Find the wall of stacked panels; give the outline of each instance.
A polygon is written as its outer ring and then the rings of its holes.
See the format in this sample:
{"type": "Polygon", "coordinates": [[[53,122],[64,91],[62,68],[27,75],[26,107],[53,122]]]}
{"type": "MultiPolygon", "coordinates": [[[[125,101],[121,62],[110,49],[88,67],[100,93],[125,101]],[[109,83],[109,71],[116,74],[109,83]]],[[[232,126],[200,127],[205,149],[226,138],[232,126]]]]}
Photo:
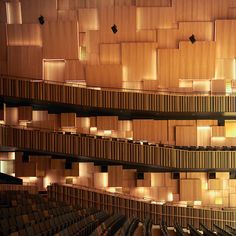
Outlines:
{"type": "Polygon", "coordinates": [[[218,210],[236,207],[236,177],[235,172],[221,172],[217,171],[203,172],[166,172],[142,171],[134,167],[130,168],[120,165],[102,165],[98,163],[88,162],[69,162],[66,156],[57,156],[33,154],[26,155],[21,152],[8,152],[4,153],[0,153],[0,164],[1,172],[7,174],[22,178],[25,186],[37,186],[39,190],[45,190],[47,185],[55,183],[62,184],[72,184],[79,187],[83,186],[95,191],[102,190],[105,195],[111,193],[118,194],[127,198],[135,198],[141,202],[147,202],[160,205],[167,204],[170,206],[195,207],[199,208],[204,207],[208,208],[212,207],[218,210]]]}
{"type": "MultiPolygon", "coordinates": [[[[4,98],[24,99],[24,101],[61,103],[87,107],[149,112],[236,112],[236,101],[235,62],[236,0],[49,0],[18,0],[14,1],[0,1],[0,97],[4,98]]],[[[209,116],[209,120],[165,120],[139,119],[125,120],[115,116],[86,116],[76,113],[52,114],[45,110],[37,110],[30,106],[12,106],[1,102],[0,111],[0,147],[16,148],[32,153],[12,152],[0,153],[0,172],[22,178],[25,186],[33,191],[44,190],[51,183],[68,184],[67,186],[53,185],[49,188],[49,197],[75,204],[79,203],[84,207],[94,206],[112,212],[116,211],[130,216],[137,215],[141,220],[148,214],[157,225],[162,218],[171,226],[176,219],[185,228],[189,222],[197,228],[201,222],[212,228],[214,223],[223,228],[226,224],[236,227],[235,212],[221,208],[236,208],[236,174],[233,170],[236,166],[236,121],[225,118],[223,124],[209,116]],[[68,155],[75,157],[82,156],[93,159],[145,165],[171,169],[178,172],[140,172],[137,168],[129,169],[121,165],[107,164],[104,168],[93,162],[72,162],[68,155]],[[56,155],[61,154],[60,160],[56,155]]],[[[5,188],[18,189],[12,185],[5,188]]]]}
{"type": "Polygon", "coordinates": [[[110,0],[106,1],[92,0],[20,0],[18,1],[1,1],[0,9],[1,53],[1,74],[28,78],[29,79],[79,83],[99,87],[126,88],[145,90],[156,90],[188,92],[217,93],[235,93],[235,52],[234,33],[236,28],[235,13],[236,2],[232,0],[209,0],[205,1],[185,0],[155,0],[151,1],[137,0],[110,0]],[[38,18],[43,16],[44,24],[40,24],[38,18]],[[113,34],[112,25],[116,28],[117,32],[113,34]]]}

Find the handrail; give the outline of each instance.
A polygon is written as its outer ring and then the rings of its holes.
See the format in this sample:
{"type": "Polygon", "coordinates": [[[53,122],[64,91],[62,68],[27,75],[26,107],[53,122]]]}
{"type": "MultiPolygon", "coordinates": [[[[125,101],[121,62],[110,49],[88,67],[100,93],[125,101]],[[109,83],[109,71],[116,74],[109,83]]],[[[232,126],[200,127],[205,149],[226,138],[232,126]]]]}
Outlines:
{"type": "Polygon", "coordinates": [[[101,160],[114,161],[129,164],[143,165],[175,169],[186,169],[190,170],[205,169],[223,170],[236,168],[236,150],[222,150],[216,151],[198,150],[200,151],[192,150],[176,149],[173,147],[162,147],[159,145],[144,145],[135,143],[109,139],[105,139],[83,135],[74,135],[68,134],[64,135],[56,132],[50,132],[38,130],[32,130],[16,128],[8,126],[0,125],[0,146],[10,147],[39,152],[53,153],[67,155],[76,157],[81,156],[90,158],[96,160],[101,160]]]}
{"type": "Polygon", "coordinates": [[[77,87],[65,84],[46,82],[33,82],[29,80],[17,79],[13,79],[6,77],[0,77],[0,97],[22,99],[32,102],[31,103],[43,102],[47,103],[68,104],[81,107],[89,107],[95,109],[102,109],[127,110],[137,112],[158,112],[194,112],[198,113],[205,112],[211,113],[216,112],[236,112],[236,96],[234,95],[226,96],[228,95],[217,95],[185,94],[165,93],[161,92],[157,93],[151,92],[141,92],[106,89],[96,89],[77,87]]]}

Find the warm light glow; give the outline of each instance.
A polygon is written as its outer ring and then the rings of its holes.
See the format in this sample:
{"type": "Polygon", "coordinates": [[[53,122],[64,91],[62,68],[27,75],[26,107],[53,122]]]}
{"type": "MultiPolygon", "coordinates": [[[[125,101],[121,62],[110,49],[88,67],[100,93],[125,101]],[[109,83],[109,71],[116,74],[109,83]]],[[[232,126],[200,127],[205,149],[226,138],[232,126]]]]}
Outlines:
{"type": "Polygon", "coordinates": [[[6,8],[7,22],[8,24],[12,24],[16,23],[18,24],[22,24],[21,6],[21,3],[19,2],[6,2],[5,5],[6,3],[6,8]]]}
{"type": "Polygon", "coordinates": [[[43,178],[43,187],[46,189],[47,186],[50,185],[51,181],[51,179],[47,176],[43,178]]]}
{"type": "Polygon", "coordinates": [[[43,79],[46,80],[55,81],[64,82],[65,74],[64,76],[65,70],[65,60],[63,59],[43,59],[43,79]]]}
{"type": "Polygon", "coordinates": [[[200,201],[194,201],[194,206],[201,206],[202,202],[200,201]]]}
{"type": "Polygon", "coordinates": [[[151,201],[151,205],[152,204],[162,205],[165,204],[165,201],[151,201]]]}
{"type": "Polygon", "coordinates": [[[182,88],[192,88],[193,87],[193,83],[192,80],[179,80],[179,87],[182,88]]]}
{"type": "Polygon", "coordinates": [[[111,187],[107,188],[107,191],[113,193],[117,192],[116,191],[116,188],[114,187],[111,187]]]}
{"type": "Polygon", "coordinates": [[[208,190],[208,183],[206,182],[204,183],[202,183],[202,189],[204,190],[208,190]]]}
{"type": "Polygon", "coordinates": [[[142,198],[146,201],[150,201],[152,198],[149,196],[145,196],[142,198]]]}
{"type": "Polygon", "coordinates": [[[198,126],[197,128],[201,130],[207,130],[212,128],[209,126],[198,126]]]}
{"type": "Polygon", "coordinates": [[[225,141],[226,138],[224,137],[212,137],[212,140],[219,141],[225,141]]]}
{"type": "Polygon", "coordinates": [[[193,91],[206,92],[210,91],[211,89],[211,84],[210,80],[204,80],[206,81],[202,80],[204,81],[193,81],[193,91]]]}
{"type": "Polygon", "coordinates": [[[90,127],[90,133],[96,133],[97,131],[97,127],[90,127]]]}
{"type": "Polygon", "coordinates": [[[8,155],[8,159],[11,160],[15,160],[15,152],[9,152],[8,155]]]}
{"type": "Polygon", "coordinates": [[[173,193],[168,193],[167,199],[169,202],[173,201],[173,193]]]}
{"type": "Polygon", "coordinates": [[[79,57],[80,61],[86,61],[87,59],[86,47],[82,46],[80,46],[79,49],[79,57]]]}
{"type": "Polygon", "coordinates": [[[122,80],[124,81],[128,81],[128,67],[123,65],[122,68],[122,80]]]}
{"type": "Polygon", "coordinates": [[[223,201],[222,198],[218,197],[215,199],[215,204],[218,205],[222,205],[223,201]]]}
{"type": "Polygon", "coordinates": [[[236,137],[236,121],[234,120],[225,120],[225,133],[226,137],[236,137]]]}
{"type": "Polygon", "coordinates": [[[112,131],[110,130],[104,130],[104,135],[108,136],[112,134],[112,131]]]}
{"type": "Polygon", "coordinates": [[[31,182],[35,182],[37,179],[37,177],[29,177],[29,181],[31,182]]]}

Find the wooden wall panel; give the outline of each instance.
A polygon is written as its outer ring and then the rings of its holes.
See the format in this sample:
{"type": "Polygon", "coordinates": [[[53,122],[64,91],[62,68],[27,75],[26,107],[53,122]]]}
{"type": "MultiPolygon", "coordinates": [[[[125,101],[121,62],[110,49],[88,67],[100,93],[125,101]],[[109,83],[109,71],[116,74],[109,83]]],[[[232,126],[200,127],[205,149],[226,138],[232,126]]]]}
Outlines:
{"type": "Polygon", "coordinates": [[[143,29],[149,29],[168,28],[172,28],[175,26],[176,22],[175,17],[175,13],[174,8],[168,7],[138,7],[137,10],[137,22],[136,27],[138,30],[143,29]]]}
{"type": "Polygon", "coordinates": [[[173,144],[173,145],[175,144],[176,136],[176,126],[191,126],[196,127],[196,120],[168,120],[168,136],[169,144],[173,144]]]}
{"type": "Polygon", "coordinates": [[[33,110],[32,113],[32,117],[33,121],[44,121],[48,120],[48,111],[43,111],[33,110]]]}
{"type": "Polygon", "coordinates": [[[4,1],[0,1],[0,23],[7,23],[6,6],[6,3],[4,1]]]}
{"type": "Polygon", "coordinates": [[[186,126],[176,126],[176,145],[179,146],[197,146],[197,129],[196,127],[186,126]]]}
{"type": "Polygon", "coordinates": [[[136,7],[130,6],[116,6],[115,8],[111,7],[106,7],[99,9],[99,17],[100,31],[99,31],[101,43],[113,43],[124,42],[135,41],[136,35],[136,7]],[[115,23],[116,25],[118,30],[116,34],[112,32],[111,28],[115,23]]]}
{"type": "Polygon", "coordinates": [[[167,141],[167,121],[165,120],[133,120],[133,138],[136,140],[146,140],[152,142],[158,143],[159,142],[166,143],[167,141]]]}
{"type": "Polygon", "coordinates": [[[46,80],[53,81],[64,82],[65,78],[65,64],[66,64],[64,60],[43,60],[43,66],[44,72],[43,79],[46,80]]]}
{"type": "Polygon", "coordinates": [[[52,22],[48,23],[46,22],[43,27],[43,56],[44,58],[55,59],[78,59],[79,57],[79,37],[78,39],[79,34],[77,22],[71,22],[67,21],[69,22],[52,22]]]}
{"type": "Polygon", "coordinates": [[[61,10],[74,10],[78,8],[85,8],[85,0],[58,0],[58,9],[61,10]]]}
{"type": "Polygon", "coordinates": [[[18,108],[18,118],[20,122],[20,120],[25,121],[31,121],[32,119],[32,106],[21,106],[19,107],[18,108]]]}
{"type": "Polygon", "coordinates": [[[135,170],[131,169],[126,169],[128,170],[123,170],[123,185],[121,186],[131,188],[136,187],[136,171],[138,170],[134,169],[135,170]]]}
{"type": "Polygon", "coordinates": [[[165,177],[164,173],[151,173],[151,186],[154,187],[164,187],[165,185],[165,177]]]}
{"type": "Polygon", "coordinates": [[[21,0],[22,19],[22,23],[38,23],[38,18],[41,14],[44,17],[45,21],[45,22],[58,20],[57,19],[57,0],[21,0]]]}
{"type": "Polygon", "coordinates": [[[136,6],[139,7],[160,7],[171,6],[171,1],[169,0],[136,0],[136,6]]]}
{"type": "Polygon", "coordinates": [[[217,80],[212,80],[211,83],[211,91],[214,95],[214,93],[218,94],[216,93],[225,94],[226,92],[226,80],[222,79],[215,79],[217,80]]]}
{"type": "Polygon", "coordinates": [[[78,12],[78,16],[79,28],[80,32],[85,32],[89,30],[98,30],[99,28],[98,14],[98,10],[94,8],[89,8],[91,9],[79,9],[78,12]]]}
{"type": "Polygon", "coordinates": [[[151,79],[155,80],[156,78],[156,55],[157,43],[122,43],[121,45],[122,57],[122,64],[127,71],[128,72],[124,74],[123,80],[126,81],[141,81],[147,79],[151,79]]]}
{"type": "Polygon", "coordinates": [[[76,113],[61,113],[61,127],[75,127],[76,125],[76,113]]]}
{"type": "Polygon", "coordinates": [[[230,8],[228,8],[228,19],[235,19],[236,17],[236,8],[234,7],[230,8]]]}
{"type": "Polygon", "coordinates": [[[228,137],[235,138],[236,136],[236,121],[234,120],[225,120],[225,133],[226,137],[228,137]]]}
{"type": "Polygon", "coordinates": [[[97,188],[106,188],[108,185],[108,173],[94,173],[94,187],[97,188]]]}
{"type": "Polygon", "coordinates": [[[85,80],[85,68],[81,61],[77,60],[66,60],[65,65],[65,80],[68,81],[76,81],[85,80]]]}
{"type": "Polygon", "coordinates": [[[114,0],[114,5],[117,6],[135,6],[136,1],[135,3],[136,0],[114,0]]]}
{"type": "Polygon", "coordinates": [[[85,4],[86,8],[99,8],[110,7],[114,5],[114,0],[87,0],[85,1],[86,5],[85,4]]]}
{"type": "Polygon", "coordinates": [[[124,167],[120,166],[108,166],[108,187],[122,187],[123,183],[123,172],[122,168],[124,167]]]}
{"type": "Polygon", "coordinates": [[[192,44],[189,42],[180,42],[180,75],[179,75],[181,79],[211,79],[215,77],[215,54],[216,46],[215,42],[194,42],[196,43],[192,44]],[[186,66],[186,61],[188,62],[186,66]]]}
{"type": "Polygon", "coordinates": [[[100,44],[100,63],[103,64],[120,64],[121,62],[121,48],[120,44],[100,44]]]}
{"type": "Polygon", "coordinates": [[[18,108],[16,107],[6,107],[5,111],[4,109],[5,117],[5,124],[8,125],[18,125],[19,116],[18,115],[18,108]]]}
{"type": "Polygon", "coordinates": [[[58,21],[77,21],[78,19],[77,14],[77,10],[59,10],[57,11],[58,15],[58,21]]]}
{"type": "Polygon", "coordinates": [[[87,65],[86,68],[86,82],[88,86],[108,87],[119,88],[123,87],[122,86],[122,69],[121,65],[87,65]]]}
{"type": "Polygon", "coordinates": [[[22,77],[33,79],[42,79],[42,49],[41,47],[33,46],[9,46],[8,49],[8,73],[9,75],[22,77]]]}
{"type": "Polygon", "coordinates": [[[223,126],[212,126],[212,137],[225,137],[225,127],[223,126]]]}
{"type": "Polygon", "coordinates": [[[212,137],[211,131],[211,127],[197,127],[197,146],[210,146],[211,144],[211,135],[212,137]]]}
{"type": "Polygon", "coordinates": [[[213,41],[214,37],[214,26],[213,22],[179,22],[179,24],[178,29],[159,29],[157,33],[157,37],[158,45],[159,48],[178,48],[180,40],[181,41],[188,41],[190,37],[193,33],[197,41],[213,41]]]}
{"type": "Polygon", "coordinates": [[[218,18],[225,19],[227,18],[228,12],[228,8],[231,4],[231,0],[207,0],[209,1],[201,0],[173,0],[172,2],[172,6],[174,7],[176,15],[176,20],[179,21],[212,21],[218,18]]]}
{"type": "Polygon", "coordinates": [[[201,201],[202,199],[202,184],[200,179],[181,179],[180,182],[180,201],[201,201]]]}
{"type": "Polygon", "coordinates": [[[144,179],[137,179],[137,187],[151,187],[151,173],[149,172],[144,172],[144,179]]]}
{"type": "Polygon", "coordinates": [[[7,61],[5,60],[0,60],[0,73],[3,75],[7,75],[8,73],[7,65],[7,61]]]}
{"type": "Polygon", "coordinates": [[[42,39],[41,28],[39,24],[9,24],[11,25],[7,25],[7,29],[8,43],[9,46],[42,46],[42,39]]]}
{"type": "Polygon", "coordinates": [[[179,50],[175,49],[158,49],[157,58],[157,80],[159,84],[160,87],[169,88],[174,87],[178,87],[179,83],[180,65],[180,57],[179,50]]]}
{"type": "Polygon", "coordinates": [[[216,63],[215,76],[216,79],[233,80],[235,79],[235,59],[216,59],[216,63]]]}
{"type": "Polygon", "coordinates": [[[136,33],[136,41],[139,42],[156,42],[157,40],[157,34],[156,30],[137,30],[136,33]]]}
{"type": "Polygon", "coordinates": [[[0,23],[0,36],[1,34],[0,41],[0,60],[3,61],[1,60],[6,61],[7,59],[7,41],[6,28],[6,24],[0,23]]]}
{"type": "Polygon", "coordinates": [[[10,24],[21,24],[22,22],[21,5],[21,3],[16,1],[17,2],[6,2],[6,9],[7,23],[10,24]]]}
{"type": "Polygon", "coordinates": [[[97,116],[97,129],[100,130],[117,130],[118,128],[118,117],[116,116],[97,116]]]}
{"type": "Polygon", "coordinates": [[[218,124],[218,120],[197,120],[196,123],[197,126],[217,126],[218,124]]]}
{"type": "Polygon", "coordinates": [[[88,64],[99,64],[99,54],[100,36],[100,32],[97,30],[93,30],[86,32],[86,39],[85,43],[86,47],[86,59],[88,64]]]}
{"type": "Polygon", "coordinates": [[[236,55],[236,46],[235,42],[234,33],[236,30],[236,20],[216,20],[215,27],[216,34],[215,38],[216,42],[216,57],[222,59],[224,59],[229,58],[234,59],[236,55]]]}

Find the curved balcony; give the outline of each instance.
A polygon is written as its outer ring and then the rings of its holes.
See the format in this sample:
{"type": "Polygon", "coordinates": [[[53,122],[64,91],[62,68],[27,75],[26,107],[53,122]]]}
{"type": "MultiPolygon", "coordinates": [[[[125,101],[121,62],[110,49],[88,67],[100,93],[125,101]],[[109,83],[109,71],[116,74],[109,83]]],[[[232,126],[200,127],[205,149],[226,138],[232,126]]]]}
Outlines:
{"type": "Polygon", "coordinates": [[[204,170],[208,169],[223,170],[236,168],[236,152],[235,148],[222,150],[222,149],[217,150],[197,149],[193,150],[189,149],[181,149],[169,146],[164,146],[164,147],[154,144],[137,143],[130,141],[120,140],[108,138],[103,138],[99,136],[95,136],[74,134],[66,134],[55,132],[34,130],[10,127],[2,125],[0,127],[0,146],[7,147],[14,147],[23,150],[28,150],[38,152],[44,152],[79,157],[87,157],[93,160],[102,160],[119,162],[125,164],[139,164],[171,169],[204,170]]]}
{"type": "Polygon", "coordinates": [[[231,209],[225,210],[219,210],[207,208],[203,208],[183,207],[171,205],[160,205],[125,196],[117,195],[100,191],[96,191],[95,189],[78,186],[60,185],[52,185],[48,187],[49,198],[60,200],[72,204],[75,202],[84,207],[95,207],[113,213],[117,212],[132,216],[134,215],[143,221],[147,216],[151,218],[154,224],[160,224],[161,219],[165,221],[168,226],[173,226],[176,221],[183,227],[187,228],[187,225],[190,224],[199,229],[201,223],[212,229],[214,228],[214,224],[224,228],[226,224],[236,228],[236,211],[231,209]]]}
{"type": "Polygon", "coordinates": [[[62,83],[58,83],[41,81],[33,81],[17,78],[10,78],[1,76],[0,81],[0,97],[9,98],[21,99],[25,101],[38,103],[67,104],[98,109],[126,110],[127,111],[138,111],[144,113],[156,112],[161,113],[169,112],[178,113],[182,112],[193,113],[211,113],[236,112],[236,95],[225,96],[227,95],[192,94],[165,92],[143,92],[131,90],[125,90],[103,89],[84,87],[62,83]]]}

